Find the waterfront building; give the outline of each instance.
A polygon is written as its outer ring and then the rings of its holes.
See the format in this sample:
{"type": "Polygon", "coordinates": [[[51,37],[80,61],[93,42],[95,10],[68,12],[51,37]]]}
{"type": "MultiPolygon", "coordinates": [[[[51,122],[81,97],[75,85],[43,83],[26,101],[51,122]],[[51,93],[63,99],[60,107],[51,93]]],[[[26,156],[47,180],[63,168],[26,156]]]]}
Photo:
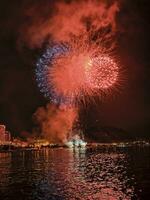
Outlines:
{"type": "Polygon", "coordinates": [[[10,142],[11,140],[11,135],[9,131],[6,131],[6,126],[4,125],[0,125],[0,142],[2,143],[6,142],[10,142]]]}
{"type": "Polygon", "coordinates": [[[4,142],[5,140],[5,129],[6,129],[5,125],[0,125],[0,142],[4,142]]]}

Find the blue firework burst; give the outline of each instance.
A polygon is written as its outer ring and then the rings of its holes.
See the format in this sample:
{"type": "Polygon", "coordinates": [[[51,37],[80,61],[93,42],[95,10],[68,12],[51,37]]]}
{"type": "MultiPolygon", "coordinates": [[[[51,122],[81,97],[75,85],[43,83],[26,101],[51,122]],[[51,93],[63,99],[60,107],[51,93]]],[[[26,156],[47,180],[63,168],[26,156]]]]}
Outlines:
{"type": "Polygon", "coordinates": [[[44,96],[48,98],[53,102],[57,104],[65,103],[70,102],[68,101],[70,100],[65,97],[57,95],[54,90],[53,86],[49,81],[48,77],[49,73],[49,68],[53,67],[53,63],[57,57],[64,55],[69,51],[69,47],[67,45],[63,44],[56,44],[52,46],[49,46],[44,53],[38,60],[36,64],[36,71],[35,69],[36,76],[36,80],[39,88],[42,94],[43,92],[44,96]]]}

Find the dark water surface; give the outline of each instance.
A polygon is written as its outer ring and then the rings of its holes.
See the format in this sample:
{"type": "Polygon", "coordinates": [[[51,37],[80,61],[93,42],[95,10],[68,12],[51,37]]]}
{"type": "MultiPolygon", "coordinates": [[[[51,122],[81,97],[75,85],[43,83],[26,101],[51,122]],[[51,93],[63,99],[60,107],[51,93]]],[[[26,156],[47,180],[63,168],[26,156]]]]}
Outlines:
{"type": "Polygon", "coordinates": [[[23,150],[4,153],[0,153],[0,200],[123,200],[133,199],[150,200],[150,147],[131,147],[129,148],[105,148],[101,149],[96,148],[78,149],[74,150],[70,149],[53,149],[31,150],[23,150]]]}

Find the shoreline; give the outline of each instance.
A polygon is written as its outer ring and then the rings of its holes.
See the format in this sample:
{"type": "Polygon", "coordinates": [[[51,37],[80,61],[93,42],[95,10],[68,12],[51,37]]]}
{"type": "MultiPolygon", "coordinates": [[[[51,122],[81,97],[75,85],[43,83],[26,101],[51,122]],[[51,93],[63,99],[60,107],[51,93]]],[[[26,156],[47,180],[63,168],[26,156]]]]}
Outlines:
{"type": "Polygon", "coordinates": [[[51,149],[66,149],[64,148],[73,149],[78,149],[95,148],[103,148],[101,149],[110,148],[119,148],[136,147],[150,147],[150,142],[144,141],[135,141],[131,142],[121,142],[103,143],[86,143],[88,144],[84,147],[68,147],[64,144],[52,144],[44,146],[43,145],[36,147],[38,146],[26,146],[26,147],[10,145],[6,144],[8,145],[2,144],[4,145],[0,145],[0,153],[3,152],[11,152],[17,150],[34,150],[51,149]]]}

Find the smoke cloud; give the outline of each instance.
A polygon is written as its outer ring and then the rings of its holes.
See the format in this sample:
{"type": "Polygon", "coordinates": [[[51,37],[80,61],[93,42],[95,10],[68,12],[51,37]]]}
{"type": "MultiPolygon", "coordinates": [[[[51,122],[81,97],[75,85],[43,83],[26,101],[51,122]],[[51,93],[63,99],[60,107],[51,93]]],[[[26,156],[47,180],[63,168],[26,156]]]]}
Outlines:
{"type": "Polygon", "coordinates": [[[45,6],[45,10],[43,7],[38,6],[36,1],[36,5],[31,7],[25,11],[25,15],[28,20],[26,24],[23,25],[20,29],[20,42],[24,42],[31,48],[41,47],[44,41],[48,38],[54,41],[69,41],[72,36],[79,36],[83,34],[87,34],[91,35],[101,31],[107,29],[107,35],[105,31],[105,37],[110,38],[116,31],[116,16],[119,11],[119,6],[118,1],[111,2],[100,0],[84,0],[80,1],[71,1],[69,4],[64,1],[57,1],[52,6],[52,3],[45,6]],[[47,11],[49,6],[49,12],[47,11]]]}
{"type": "Polygon", "coordinates": [[[69,131],[71,131],[71,129],[75,120],[77,117],[77,110],[74,108],[59,107],[55,105],[51,104],[47,104],[46,107],[39,107],[34,114],[33,117],[34,122],[40,127],[40,131],[42,136],[51,142],[57,142],[63,143],[61,142],[66,142],[69,136],[69,131]]]}

